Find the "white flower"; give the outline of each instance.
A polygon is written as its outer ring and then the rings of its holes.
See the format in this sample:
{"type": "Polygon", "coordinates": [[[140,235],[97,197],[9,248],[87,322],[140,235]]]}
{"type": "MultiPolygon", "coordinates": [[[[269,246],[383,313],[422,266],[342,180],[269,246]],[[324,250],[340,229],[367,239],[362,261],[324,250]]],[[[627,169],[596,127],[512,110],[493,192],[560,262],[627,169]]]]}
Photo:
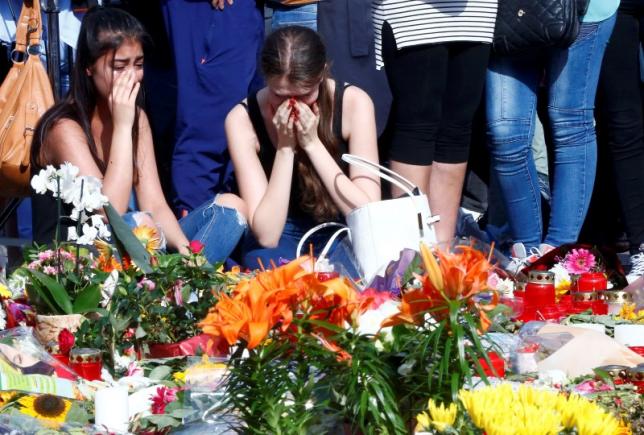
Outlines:
{"type": "Polygon", "coordinates": [[[58,176],[60,176],[62,180],[73,179],[77,176],[79,172],[79,168],[66,161],[60,167],[56,172],[58,176]]]}
{"type": "Polygon", "coordinates": [[[82,227],[82,235],[76,241],[77,244],[84,245],[92,245],[94,241],[98,236],[98,229],[86,223],[82,227]]]}
{"type": "Polygon", "coordinates": [[[569,273],[566,269],[561,263],[556,263],[550,270],[550,272],[553,272],[555,277],[555,287],[559,287],[564,282],[571,283],[571,278],[569,273]]]}
{"type": "Polygon", "coordinates": [[[360,335],[375,335],[380,331],[382,322],[386,319],[394,315],[399,312],[399,303],[392,300],[387,300],[380,305],[377,309],[372,309],[367,311],[360,316],[358,320],[358,328],[357,333],[360,335]]]}
{"type": "Polygon", "coordinates": [[[68,238],[67,236],[68,241],[74,241],[78,240],[79,237],[75,226],[69,226],[68,229],[68,238]]]}
{"type": "Polygon", "coordinates": [[[44,170],[41,170],[39,174],[33,176],[31,180],[31,186],[36,193],[40,194],[44,194],[47,190],[47,180],[46,175],[43,174],[44,170]]]}
{"type": "Polygon", "coordinates": [[[503,279],[501,279],[498,281],[496,290],[500,292],[505,296],[513,298],[514,296],[514,283],[511,279],[507,278],[503,279]]]}

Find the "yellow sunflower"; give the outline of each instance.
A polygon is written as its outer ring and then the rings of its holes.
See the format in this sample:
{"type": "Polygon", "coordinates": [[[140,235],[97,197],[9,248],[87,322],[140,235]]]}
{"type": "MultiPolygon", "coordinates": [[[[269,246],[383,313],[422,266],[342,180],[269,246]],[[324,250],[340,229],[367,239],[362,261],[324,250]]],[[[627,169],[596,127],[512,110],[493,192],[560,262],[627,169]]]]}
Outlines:
{"type": "Polygon", "coordinates": [[[37,396],[25,396],[17,400],[21,407],[20,411],[25,414],[55,425],[65,422],[68,413],[71,407],[71,401],[49,394],[44,394],[37,396]]]}
{"type": "Polygon", "coordinates": [[[140,225],[133,229],[133,232],[136,237],[143,245],[146,250],[151,254],[153,254],[160,249],[161,245],[161,239],[156,229],[151,227],[147,225],[140,225]]]}
{"type": "Polygon", "coordinates": [[[16,395],[16,393],[12,391],[0,391],[0,406],[4,406],[5,405],[13,399],[16,395]]]}

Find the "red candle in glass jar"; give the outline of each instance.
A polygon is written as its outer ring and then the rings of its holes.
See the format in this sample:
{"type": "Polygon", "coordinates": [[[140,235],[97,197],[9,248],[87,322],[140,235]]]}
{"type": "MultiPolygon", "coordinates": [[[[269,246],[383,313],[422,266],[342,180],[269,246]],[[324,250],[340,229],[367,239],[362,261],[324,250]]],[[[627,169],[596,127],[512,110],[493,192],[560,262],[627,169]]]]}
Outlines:
{"type": "Polygon", "coordinates": [[[576,290],[580,292],[602,291],[607,289],[608,282],[606,277],[604,273],[598,272],[590,272],[582,274],[577,281],[577,286],[576,290]]]}
{"type": "Polygon", "coordinates": [[[97,349],[85,348],[74,348],[70,353],[69,359],[70,361],[70,367],[80,376],[87,380],[101,380],[102,360],[101,351],[97,349]]]}
{"type": "Polygon", "coordinates": [[[555,304],[555,295],[554,276],[553,272],[534,270],[529,272],[528,282],[525,288],[525,294],[524,298],[526,307],[527,306],[536,308],[555,304]]]}
{"type": "Polygon", "coordinates": [[[501,357],[495,352],[489,352],[488,355],[494,371],[489,366],[484,358],[479,358],[479,361],[486,376],[493,377],[497,376],[500,378],[505,378],[505,360],[501,357]]]}
{"type": "Polygon", "coordinates": [[[319,272],[317,273],[317,277],[320,282],[324,282],[339,277],[339,273],[337,272],[331,271],[329,272],[319,272]]]}

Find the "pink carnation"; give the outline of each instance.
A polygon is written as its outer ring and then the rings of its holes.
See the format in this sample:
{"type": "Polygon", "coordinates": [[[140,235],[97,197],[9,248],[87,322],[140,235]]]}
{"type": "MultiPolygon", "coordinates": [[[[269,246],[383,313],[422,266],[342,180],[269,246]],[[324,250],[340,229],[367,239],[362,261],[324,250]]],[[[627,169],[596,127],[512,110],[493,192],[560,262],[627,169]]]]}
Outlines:
{"type": "Polygon", "coordinates": [[[153,414],[164,414],[166,406],[176,400],[177,396],[178,388],[171,388],[164,386],[157,388],[157,393],[152,399],[152,403],[151,410],[153,414]]]}
{"type": "Polygon", "coordinates": [[[576,274],[580,274],[589,272],[596,266],[596,260],[594,255],[589,251],[585,249],[572,249],[566,256],[564,260],[564,266],[569,273],[576,274]]]}

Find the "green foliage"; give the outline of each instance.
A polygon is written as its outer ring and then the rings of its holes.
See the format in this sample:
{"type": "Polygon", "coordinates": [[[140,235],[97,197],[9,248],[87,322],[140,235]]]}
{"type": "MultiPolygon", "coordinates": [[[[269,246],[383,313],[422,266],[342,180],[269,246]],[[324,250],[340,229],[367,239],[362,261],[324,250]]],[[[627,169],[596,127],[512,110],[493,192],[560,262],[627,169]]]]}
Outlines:
{"type": "Polygon", "coordinates": [[[114,237],[116,241],[116,245],[122,259],[127,254],[138,267],[145,273],[151,273],[152,269],[150,262],[150,255],[145,249],[140,242],[134,235],[130,227],[113,207],[109,202],[104,209],[113,232],[114,237]]]}

